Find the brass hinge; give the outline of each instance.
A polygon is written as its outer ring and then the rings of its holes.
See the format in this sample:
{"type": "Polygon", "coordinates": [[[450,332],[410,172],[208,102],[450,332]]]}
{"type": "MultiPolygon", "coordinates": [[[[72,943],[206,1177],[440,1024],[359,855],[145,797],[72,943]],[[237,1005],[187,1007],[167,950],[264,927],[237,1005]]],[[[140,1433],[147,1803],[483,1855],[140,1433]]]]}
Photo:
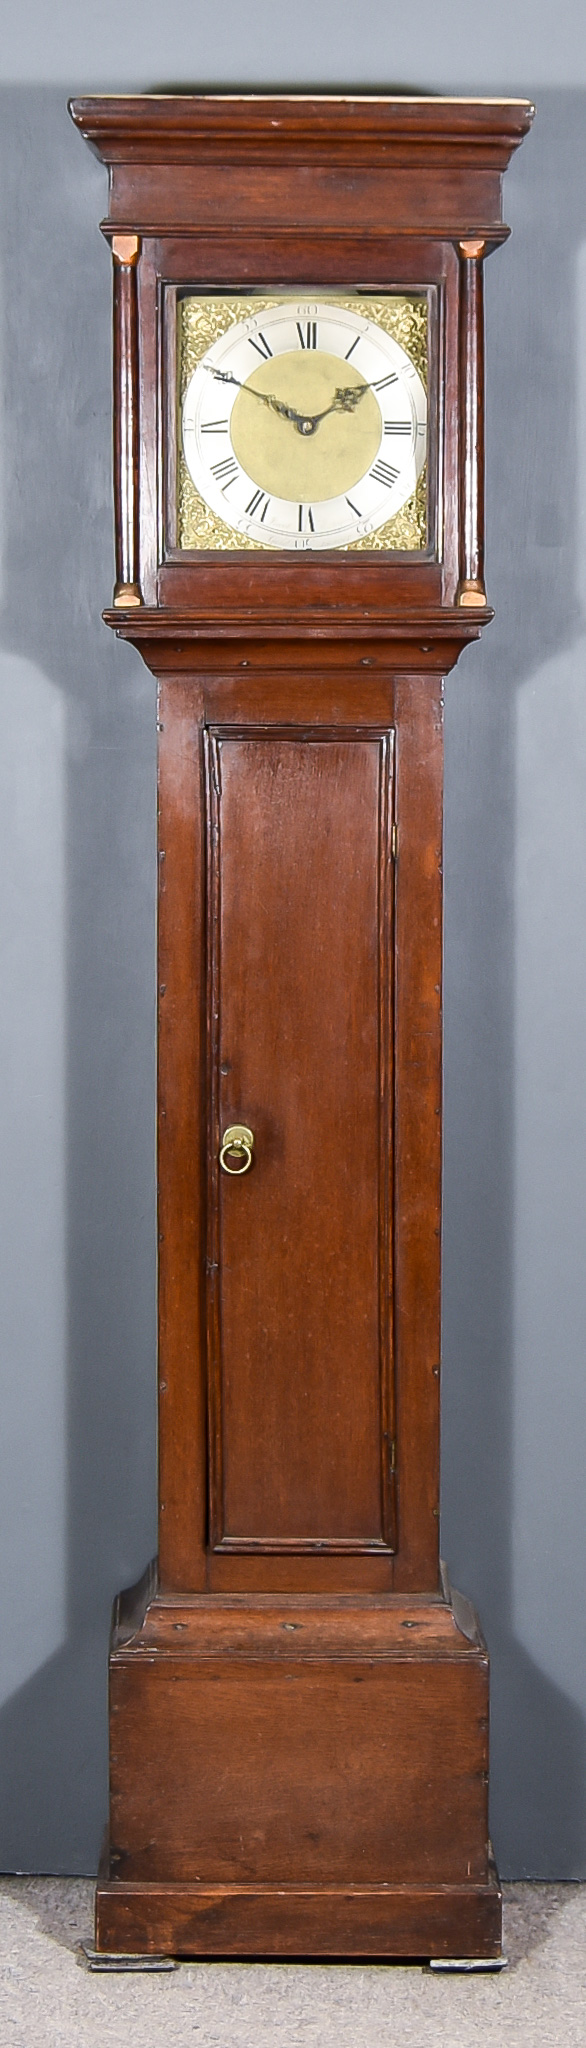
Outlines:
{"type": "Polygon", "coordinates": [[[398,829],[396,821],[394,821],[391,830],[391,856],[393,859],[397,859],[398,847],[398,829]]]}

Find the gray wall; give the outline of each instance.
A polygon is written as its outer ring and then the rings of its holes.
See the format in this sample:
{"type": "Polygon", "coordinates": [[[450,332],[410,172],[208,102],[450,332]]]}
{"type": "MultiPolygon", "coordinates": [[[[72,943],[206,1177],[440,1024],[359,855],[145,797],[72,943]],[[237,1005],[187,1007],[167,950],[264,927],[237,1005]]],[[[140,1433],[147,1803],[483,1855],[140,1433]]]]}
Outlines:
{"type": "Polygon", "coordinates": [[[105,206],[105,178],[67,122],[66,93],[195,79],[224,87],[272,84],[536,93],[537,126],[508,174],[506,208],[515,238],[488,264],[488,571],[497,620],[447,683],[445,1293],[443,1546],[455,1580],[478,1600],[493,1656],[493,1834],[505,1875],[586,1876],[584,1749],[586,1694],[583,1612],[586,1269],[586,801],[586,21],[579,5],[494,4],[489,11],[422,0],[413,18],[393,0],[350,7],[251,0],[251,6],[78,0],[5,8],[0,99],[0,373],[5,402],[1,444],[0,1049],[0,1355],[2,1374],[0,1633],[2,1770],[0,1862],[5,1869],[92,1871],[105,1812],[106,1646],[111,1595],[140,1572],[154,1545],[154,715],[153,684],[133,652],[111,640],[99,617],[112,588],[109,257],[96,228],[105,206]]]}

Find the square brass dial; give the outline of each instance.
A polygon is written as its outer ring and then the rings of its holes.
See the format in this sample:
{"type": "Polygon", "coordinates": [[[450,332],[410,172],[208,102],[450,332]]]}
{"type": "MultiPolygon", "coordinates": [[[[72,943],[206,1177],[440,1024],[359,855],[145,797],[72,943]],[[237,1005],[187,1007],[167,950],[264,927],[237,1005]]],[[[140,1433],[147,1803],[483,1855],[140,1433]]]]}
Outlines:
{"type": "Polygon", "coordinates": [[[335,292],[325,286],[278,293],[207,294],[184,292],[177,300],[177,545],[185,551],[276,548],[397,551],[421,553],[429,543],[427,436],[425,397],[428,383],[429,311],[426,293],[335,292]],[[333,506],[337,523],[330,529],[328,521],[333,506]]]}

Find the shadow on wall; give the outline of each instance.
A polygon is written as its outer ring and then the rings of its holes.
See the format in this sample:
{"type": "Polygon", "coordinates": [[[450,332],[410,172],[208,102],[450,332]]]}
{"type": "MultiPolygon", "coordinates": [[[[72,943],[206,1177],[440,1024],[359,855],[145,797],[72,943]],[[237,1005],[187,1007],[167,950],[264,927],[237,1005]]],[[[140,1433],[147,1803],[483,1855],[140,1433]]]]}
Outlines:
{"type": "Polygon", "coordinates": [[[5,408],[1,514],[0,696],[3,734],[0,819],[3,959],[0,1321],[9,1426],[0,1452],[3,1572],[0,1597],[1,1695],[0,1864],[6,1869],[76,1872],[95,1869],[106,1809],[106,1647],[112,1594],[141,1571],[154,1546],[154,906],[155,730],[153,682],[133,651],[115,643],[100,621],[100,606],[110,601],[113,573],[111,482],[110,257],[96,226],[105,203],[105,178],[70,126],[65,91],[4,90],[0,96],[1,369],[5,408]]]}
{"type": "MultiPolygon", "coordinates": [[[[133,651],[111,640],[98,615],[112,588],[109,255],[95,227],[105,202],[104,175],[71,129],[62,90],[1,93],[2,372],[6,403],[0,662],[4,757],[0,827],[10,985],[6,990],[3,1243],[0,1311],[11,1430],[2,1495],[7,1524],[0,1638],[9,1649],[0,1726],[3,1752],[0,1862],[5,1868],[81,1872],[95,1867],[106,1806],[106,1646],[111,1595],[139,1575],[154,1545],[154,685],[133,651]]],[[[543,998],[543,924],[527,922],[533,831],[538,846],[552,753],[546,733],[535,817],[533,690],[556,723],[555,665],[579,658],[580,611],[576,592],[575,280],[578,245],[586,238],[586,96],[541,94],[536,129],[509,173],[505,190],[515,240],[488,263],[489,391],[489,581],[498,619],[447,685],[447,802],[444,1546],[456,1581],[477,1597],[493,1656],[494,1835],[504,1872],[585,1875],[584,1724],[572,1646],[569,1536],[584,1505],[562,1462],[575,1431],[558,1432],[552,1477],[552,1371],[557,1415],[575,1411],[582,1278],[553,1361],[549,1326],[563,1289],[549,1237],[528,1198],[544,1182],[541,1107],[531,1093],[551,1050],[548,1035],[533,1044],[529,1088],[523,1062],[532,974],[543,998]],[[541,1321],[536,1335],[527,1310],[539,1275],[541,1321]],[[524,860],[516,870],[516,820],[523,818],[524,860]]],[[[547,1140],[564,1160],[572,1067],[557,1045],[559,1086],[547,1140]]],[[[563,833],[575,749],[567,717],[555,784],[556,828],[563,833]]],[[[576,902],[562,861],[553,918],[576,954],[576,902]]],[[[586,711],[574,692],[574,718],[583,734],[586,711]]]]}
{"type": "Polygon", "coordinates": [[[585,356],[583,246],[586,242],[586,100],[583,93],[540,93],[534,130],[505,180],[506,217],[514,223],[514,240],[487,265],[488,413],[488,587],[497,620],[446,686],[446,985],[444,1277],[443,1544],[454,1579],[476,1598],[492,1654],[492,1830],[503,1876],[577,1877],[586,1875],[586,1677],[575,1618],[582,1612],[586,1527],[583,1461],[586,1391],[583,1357],[586,1320],[586,1103],[583,1020],[586,1009],[586,935],[583,879],[586,863],[586,645],[584,638],[582,550],[586,536],[586,431],[578,432],[580,368],[585,356]]]}

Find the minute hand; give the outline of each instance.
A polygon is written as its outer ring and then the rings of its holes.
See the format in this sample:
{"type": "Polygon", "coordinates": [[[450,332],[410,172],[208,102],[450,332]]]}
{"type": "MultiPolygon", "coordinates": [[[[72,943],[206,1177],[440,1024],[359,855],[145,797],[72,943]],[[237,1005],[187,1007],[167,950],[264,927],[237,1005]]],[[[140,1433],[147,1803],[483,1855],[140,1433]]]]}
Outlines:
{"type": "Polygon", "coordinates": [[[300,431],[307,431],[305,416],[301,415],[293,408],[278,400],[274,394],[265,394],[256,390],[249,384],[245,384],[231,373],[219,371],[210,365],[204,365],[216,380],[231,384],[246,392],[273,411],[279,416],[293,422],[300,431]]]}

